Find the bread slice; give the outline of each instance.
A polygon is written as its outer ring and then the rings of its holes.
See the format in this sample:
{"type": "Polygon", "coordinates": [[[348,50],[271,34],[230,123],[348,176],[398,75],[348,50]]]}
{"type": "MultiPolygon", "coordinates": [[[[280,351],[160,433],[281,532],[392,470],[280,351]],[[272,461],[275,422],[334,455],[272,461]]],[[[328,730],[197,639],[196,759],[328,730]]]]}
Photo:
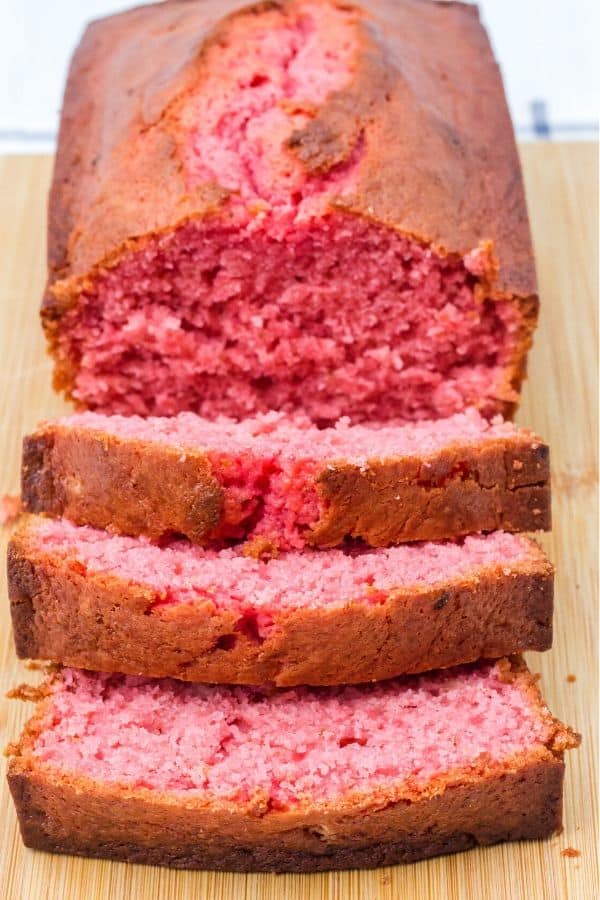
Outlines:
{"type": "Polygon", "coordinates": [[[354,421],[439,418],[477,404],[485,413],[510,415],[517,402],[538,309],[534,263],[520,165],[498,66],[474,5],[423,0],[364,0],[359,4],[310,0],[252,3],[248,0],[180,1],[148,5],[90,24],[75,55],[67,84],[49,210],[47,291],[41,315],[56,364],[55,384],[83,407],[111,413],[171,415],[183,410],[241,418],[271,409],[302,411],[322,425],[349,414],[354,421]]]}
{"type": "Polygon", "coordinates": [[[65,669],[54,677],[18,744],[10,749],[9,778],[25,845],[43,850],[179,867],[253,871],[310,871],[395,864],[507,840],[548,837],[561,827],[563,751],[577,745],[578,737],[551,716],[523,663],[505,660],[360,687],[272,690],[159,681],[65,669]]]}
{"type": "Polygon", "coordinates": [[[226,420],[211,422],[191,414],[147,419],[86,413],[44,423],[24,441],[22,491],[26,509],[71,518],[74,522],[157,539],[176,533],[197,542],[250,539],[256,554],[275,548],[334,547],[350,535],[376,547],[405,541],[446,539],[484,530],[531,531],[550,528],[550,476],[548,447],[533,432],[499,421],[489,423],[473,410],[444,420],[386,427],[350,426],[346,421],[326,430],[273,413],[237,423],[226,420]]]}
{"type": "Polygon", "coordinates": [[[217,683],[260,684],[271,681],[278,685],[354,683],[447,666],[529,649],[546,650],[552,645],[553,571],[542,549],[525,537],[500,533],[468,537],[462,542],[428,543],[362,552],[296,550],[267,562],[245,557],[237,550],[210,551],[179,541],[158,548],[144,539],[115,536],[60,520],[30,517],[12,538],[8,554],[8,579],[17,655],[44,659],[84,668],[217,683]]]}

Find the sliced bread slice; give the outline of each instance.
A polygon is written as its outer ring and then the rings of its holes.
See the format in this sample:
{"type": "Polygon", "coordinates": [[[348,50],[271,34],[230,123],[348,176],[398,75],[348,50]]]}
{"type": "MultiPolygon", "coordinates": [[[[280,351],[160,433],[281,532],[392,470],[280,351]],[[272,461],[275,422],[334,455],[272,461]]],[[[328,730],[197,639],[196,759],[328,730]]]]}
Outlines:
{"type": "Polygon", "coordinates": [[[309,871],[395,864],[507,840],[548,837],[561,827],[563,751],[578,744],[578,737],[550,715],[529,672],[519,660],[505,660],[359,687],[274,690],[151,680],[66,669],[55,675],[18,744],[10,749],[9,780],[26,846],[50,851],[179,867],[252,871],[309,871]]]}
{"type": "Polygon", "coordinates": [[[291,551],[268,561],[245,556],[237,549],[207,550],[180,540],[160,547],[143,538],[117,536],[61,519],[28,516],[9,546],[9,590],[17,651],[21,657],[43,658],[78,667],[195,681],[258,684],[270,681],[280,685],[357,683],[523,651],[549,649],[552,639],[553,570],[541,548],[525,536],[496,532],[455,542],[425,543],[365,551],[315,550],[291,551]]]}
{"type": "Polygon", "coordinates": [[[213,423],[192,414],[147,419],[86,413],[43,424],[24,441],[22,492],[27,510],[68,517],[74,522],[157,539],[176,532],[197,543],[249,539],[256,554],[275,548],[328,547],[339,545],[350,535],[376,547],[405,541],[446,539],[484,530],[532,531],[550,528],[550,479],[548,447],[533,432],[496,419],[491,424],[473,410],[447,419],[393,427],[351,426],[346,422],[322,431],[306,422],[273,413],[238,423],[222,419],[213,423]]]}

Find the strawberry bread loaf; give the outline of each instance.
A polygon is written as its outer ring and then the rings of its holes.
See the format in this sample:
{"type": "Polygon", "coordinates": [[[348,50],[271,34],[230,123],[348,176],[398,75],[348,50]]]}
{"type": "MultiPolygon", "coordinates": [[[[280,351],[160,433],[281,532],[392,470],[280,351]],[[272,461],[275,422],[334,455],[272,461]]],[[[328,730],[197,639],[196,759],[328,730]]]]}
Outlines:
{"type": "Polygon", "coordinates": [[[471,532],[544,530],[550,527],[550,476],[548,447],[532,432],[501,421],[488,422],[472,409],[444,420],[378,427],[340,423],[326,430],[273,412],[237,423],[224,419],[212,422],[187,412],[171,418],[121,417],[88,412],[45,423],[24,440],[22,493],[27,511],[71,518],[74,522],[157,539],[180,534],[197,543],[246,539],[246,553],[258,555],[288,548],[337,546],[350,536],[377,547],[405,541],[454,538],[471,532]]]}
{"type": "Polygon", "coordinates": [[[414,544],[368,551],[316,550],[294,551],[267,561],[243,556],[237,549],[206,550],[181,541],[158,547],[141,538],[122,537],[62,520],[28,517],[10,541],[8,557],[9,592],[17,653],[22,657],[41,658],[77,667],[203,682],[282,685],[358,683],[514,653],[519,650],[547,650],[552,640],[553,571],[542,550],[527,537],[497,532],[453,542],[414,544]]]}
{"type": "Polygon", "coordinates": [[[212,419],[221,414],[239,419],[272,409],[304,413],[321,426],[347,415],[354,421],[405,421],[449,416],[474,404],[486,414],[511,414],[517,401],[537,312],[536,281],[520,167],[498,67],[474,5],[426,0],[272,0],[249,5],[243,0],[174,0],[135,9],[91,24],[76,52],[67,85],[49,211],[49,275],[42,316],[55,365],[55,384],[82,407],[109,413],[172,415],[188,409],[212,419]]]}
{"type": "Polygon", "coordinates": [[[186,684],[64,669],[46,686],[44,698],[17,745],[10,748],[9,779],[26,845],[45,850],[188,868],[278,871],[308,871],[394,864],[502,841],[546,837],[560,829],[564,750],[577,745],[578,737],[550,716],[531,675],[519,660],[506,660],[366,686],[279,690],[186,684]]]}

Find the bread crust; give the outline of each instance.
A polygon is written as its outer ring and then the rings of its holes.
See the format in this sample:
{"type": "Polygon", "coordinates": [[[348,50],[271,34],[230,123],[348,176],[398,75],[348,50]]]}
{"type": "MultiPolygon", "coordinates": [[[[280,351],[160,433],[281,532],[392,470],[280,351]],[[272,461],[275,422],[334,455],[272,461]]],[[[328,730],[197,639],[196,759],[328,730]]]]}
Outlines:
{"type": "MultiPolygon", "coordinates": [[[[432,455],[398,457],[362,465],[327,459],[315,477],[321,517],[303,534],[307,545],[324,548],[338,546],[349,536],[376,547],[409,541],[450,539],[474,532],[548,530],[551,525],[549,448],[537,438],[519,434],[482,443],[451,444],[432,455]]],[[[174,532],[202,545],[254,526],[254,520],[244,520],[238,503],[227,503],[225,492],[212,472],[206,453],[139,440],[118,438],[99,432],[49,423],[23,441],[22,498],[25,510],[70,518],[73,522],[156,539],[174,532]]],[[[276,541],[278,535],[263,535],[276,541]]]]}
{"type": "Polygon", "coordinates": [[[525,763],[511,771],[472,783],[447,788],[442,794],[421,801],[393,803],[381,809],[284,814],[275,822],[270,814],[220,814],[212,809],[137,798],[136,791],[114,790],[37,772],[19,760],[11,760],[8,777],[25,845],[40,850],[180,868],[237,871],[306,872],[394,865],[500,842],[548,837],[561,828],[564,763],[550,756],[544,760],[525,763]]]}
{"type": "Polygon", "coordinates": [[[8,585],[17,654],[23,658],[39,658],[87,669],[214,683],[261,684],[272,682],[279,686],[359,683],[501,656],[519,651],[549,649],[552,643],[553,569],[543,552],[532,540],[529,557],[509,566],[493,565],[434,587],[413,586],[391,591],[376,604],[354,600],[330,609],[285,609],[274,615],[273,627],[263,639],[247,617],[232,610],[219,610],[205,600],[196,604],[162,604],[160,593],[109,574],[87,572],[45,550],[29,536],[26,525],[13,536],[8,549],[8,585]]]}
{"type": "MultiPolygon", "coordinates": [[[[462,256],[479,247],[486,260],[480,283],[481,297],[513,300],[518,310],[518,336],[495,399],[497,411],[509,416],[515,408],[538,312],[536,277],[520,165],[499,71],[476,8],[462,3],[438,3],[422,0],[364,0],[357,12],[359,56],[350,84],[327,99],[308,124],[291,135],[287,146],[309,173],[325,173],[350,158],[363,134],[365,138],[357,188],[351,201],[331,200],[332,210],[364,218],[425,243],[442,255],[462,256]]],[[[220,214],[229,192],[213,182],[188,190],[180,158],[181,124],[177,112],[201,80],[205,48],[224,35],[231,17],[293,7],[299,0],[275,0],[250,6],[243,0],[206,0],[195,4],[179,1],[139,8],[91,23],[73,59],[66,90],[49,209],[48,244],[49,278],[41,314],[50,347],[56,358],[55,386],[71,395],[75,378],[74,362],[59,351],[58,340],[62,318],[97,276],[153,236],[169,231],[185,221],[220,214]],[[154,53],[144,52],[150,34],[154,53]]]]}
{"type": "Polygon", "coordinates": [[[212,539],[222,522],[224,493],[212,472],[210,462],[205,454],[146,442],[125,441],[102,433],[70,432],[59,427],[51,427],[24,439],[22,463],[22,496],[25,507],[32,512],[42,512],[57,517],[63,515],[80,524],[89,524],[128,534],[142,534],[156,538],[172,532],[185,535],[196,541],[212,539]]]}
{"type": "Polygon", "coordinates": [[[503,530],[512,532],[550,530],[551,522],[549,452],[547,445],[516,437],[491,441],[480,447],[454,444],[431,456],[398,458],[372,462],[363,467],[341,463],[326,466],[317,478],[322,510],[321,518],[311,529],[308,540],[311,545],[329,547],[341,543],[346,535],[359,538],[376,547],[407,541],[450,539],[474,532],[503,530]]]}

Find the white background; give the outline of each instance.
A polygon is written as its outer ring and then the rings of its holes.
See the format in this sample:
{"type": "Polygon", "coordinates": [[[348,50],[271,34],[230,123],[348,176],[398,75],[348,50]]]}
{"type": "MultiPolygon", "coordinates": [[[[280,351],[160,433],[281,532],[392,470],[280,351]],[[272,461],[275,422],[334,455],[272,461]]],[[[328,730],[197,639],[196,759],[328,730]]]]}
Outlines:
{"type": "MultiPolygon", "coordinates": [[[[545,103],[552,136],[563,139],[596,138],[598,114],[600,0],[481,0],[482,17],[490,32],[504,76],[513,118],[520,138],[533,138],[531,105],[535,100],[545,103]]],[[[1,0],[0,10],[0,152],[45,151],[52,148],[57,126],[63,86],[68,60],[87,20],[134,5],[132,0],[1,0]]]]}

